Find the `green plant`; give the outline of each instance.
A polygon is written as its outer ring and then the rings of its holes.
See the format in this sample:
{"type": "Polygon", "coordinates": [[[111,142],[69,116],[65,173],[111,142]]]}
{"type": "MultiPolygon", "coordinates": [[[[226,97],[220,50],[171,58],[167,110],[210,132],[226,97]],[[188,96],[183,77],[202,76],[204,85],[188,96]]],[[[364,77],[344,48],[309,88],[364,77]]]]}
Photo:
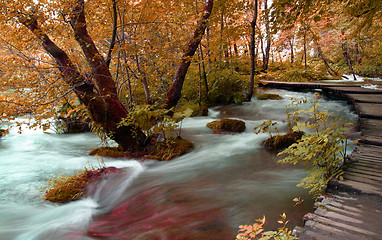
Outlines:
{"type": "Polygon", "coordinates": [[[180,128],[178,133],[175,129],[179,128],[181,122],[186,115],[180,114],[173,114],[173,110],[161,109],[157,109],[153,106],[149,105],[137,105],[130,111],[127,118],[122,119],[118,126],[133,124],[139,127],[148,134],[155,133],[160,133],[166,139],[170,135],[174,135],[180,136],[180,128]]]}
{"type": "Polygon", "coordinates": [[[308,110],[299,110],[298,113],[310,114],[310,121],[306,122],[297,122],[293,129],[294,131],[309,130],[299,142],[293,144],[277,155],[286,156],[278,162],[285,164],[294,164],[303,163],[307,165],[308,176],[301,181],[298,186],[310,189],[309,192],[317,197],[322,193],[330,179],[335,178],[342,179],[343,172],[342,167],[345,162],[349,128],[353,124],[341,122],[339,118],[333,116],[325,110],[323,111],[318,111],[319,102],[314,102],[313,106],[308,110]]]}
{"type": "Polygon", "coordinates": [[[296,237],[292,236],[292,231],[290,230],[286,227],[289,221],[287,220],[286,219],[286,215],[284,212],[281,216],[281,219],[277,222],[283,226],[276,231],[268,231],[264,232],[264,230],[263,226],[265,223],[265,216],[261,219],[257,219],[255,224],[251,225],[240,225],[239,228],[238,235],[236,236],[236,240],[288,240],[292,240],[297,239],[296,237]]]}
{"type": "Polygon", "coordinates": [[[271,136],[269,137],[273,137],[273,132],[276,132],[277,136],[279,134],[279,130],[278,129],[275,125],[277,124],[277,122],[270,120],[266,121],[263,122],[263,123],[259,125],[254,128],[256,134],[263,133],[267,133],[271,136]]]}
{"type": "Polygon", "coordinates": [[[293,127],[300,121],[301,117],[301,113],[299,110],[299,106],[300,108],[301,104],[309,102],[307,98],[300,99],[294,98],[292,98],[290,104],[286,105],[286,109],[287,123],[288,129],[291,133],[293,131],[293,127]]]}
{"type": "Polygon", "coordinates": [[[212,104],[224,104],[235,103],[240,104],[244,101],[244,96],[242,95],[243,87],[245,83],[246,76],[243,76],[234,71],[230,69],[222,69],[212,72],[209,76],[212,83],[209,92],[209,99],[212,104]]]}

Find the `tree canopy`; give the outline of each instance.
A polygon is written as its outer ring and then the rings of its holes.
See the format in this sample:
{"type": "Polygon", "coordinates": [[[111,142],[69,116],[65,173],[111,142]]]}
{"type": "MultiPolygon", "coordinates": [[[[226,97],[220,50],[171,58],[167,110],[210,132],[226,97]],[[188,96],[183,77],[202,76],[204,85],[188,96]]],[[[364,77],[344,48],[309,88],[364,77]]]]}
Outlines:
{"type": "MultiPolygon", "coordinates": [[[[118,124],[135,105],[146,104],[173,107],[180,101],[203,105],[232,103],[241,103],[246,97],[250,99],[254,84],[249,84],[252,72],[253,80],[261,78],[312,80],[328,77],[328,73],[336,78],[344,73],[375,77],[382,77],[381,1],[365,0],[350,1],[346,0],[295,1],[277,0],[273,1],[259,0],[216,0],[212,6],[212,0],[165,0],[110,0],[16,1],[0,0],[0,109],[4,122],[18,116],[29,114],[36,120],[30,125],[48,127],[48,123],[44,119],[57,118],[75,113],[87,118],[87,112],[113,138],[129,135],[141,136],[140,130],[134,126],[130,129],[121,129],[118,124]],[[182,79],[174,90],[176,80],[180,75],[182,79]]],[[[139,139],[137,144],[144,144],[143,135],[139,139]]]]}

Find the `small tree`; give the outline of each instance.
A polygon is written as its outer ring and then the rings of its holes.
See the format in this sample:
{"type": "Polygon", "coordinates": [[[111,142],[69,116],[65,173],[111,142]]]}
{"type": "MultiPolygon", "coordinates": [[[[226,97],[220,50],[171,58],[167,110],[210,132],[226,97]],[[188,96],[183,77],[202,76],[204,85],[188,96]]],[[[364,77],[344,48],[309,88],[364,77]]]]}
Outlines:
{"type": "Polygon", "coordinates": [[[319,196],[332,178],[337,178],[342,179],[343,170],[341,168],[345,162],[347,153],[346,152],[349,128],[353,124],[349,123],[341,123],[339,119],[333,116],[325,110],[323,111],[318,111],[318,101],[308,110],[300,110],[299,113],[310,114],[310,121],[306,122],[297,122],[297,125],[293,127],[294,131],[308,130],[312,131],[305,134],[299,142],[293,144],[283,151],[278,154],[285,157],[278,162],[285,164],[295,164],[302,163],[307,165],[308,176],[301,181],[298,186],[310,189],[309,193],[319,196]]]}

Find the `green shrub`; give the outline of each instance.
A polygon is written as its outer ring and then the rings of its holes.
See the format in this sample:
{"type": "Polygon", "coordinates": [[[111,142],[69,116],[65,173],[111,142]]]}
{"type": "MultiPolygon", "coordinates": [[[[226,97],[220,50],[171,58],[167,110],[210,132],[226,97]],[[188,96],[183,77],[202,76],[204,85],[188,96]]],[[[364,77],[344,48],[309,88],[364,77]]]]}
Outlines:
{"type": "Polygon", "coordinates": [[[288,70],[284,71],[280,74],[279,79],[283,81],[298,82],[315,81],[328,79],[329,78],[328,74],[324,71],[317,71],[309,69],[305,70],[306,69],[296,69],[295,68],[288,70]]]}
{"type": "Polygon", "coordinates": [[[245,85],[246,76],[241,75],[234,71],[230,69],[222,69],[224,70],[214,72],[209,75],[210,82],[212,82],[209,92],[209,99],[212,104],[223,104],[236,103],[240,104],[244,99],[242,92],[245,85]]]}
{"type": "Polygon", "coordinates": [[[348,127],[352,125],[351,123],[341,123],[340,119],[332,116],[325,110],[321,112],[317,110],[318,102],[310,109],[297,111],[300,113],[310,114],[310,122],[298,122],[293,128],[294,131],[309,130],[312,132],[304,135],[299,142],[293,144],[279,154],[285,157],[278,162],[285,164],[292,164],[303,163],[307,166],[308,176],[297,185],[311,190],[309,192],[317,197],[324,191],[330,179],[335,178],[341,179],[343,172],[342,167],[346,158],[346,150],[348,138],[347,133],[350,131],[348,127]]]}
{"type": "Polygon", "coordinates": [[[378,62],[371,62],[368,64],[363,63],[362,65],[357,65],[355,68],[355,70],[359,75],[368,77],[373,78],[378,77],[382,77],[382,62],[378,63],[378,62]]]}

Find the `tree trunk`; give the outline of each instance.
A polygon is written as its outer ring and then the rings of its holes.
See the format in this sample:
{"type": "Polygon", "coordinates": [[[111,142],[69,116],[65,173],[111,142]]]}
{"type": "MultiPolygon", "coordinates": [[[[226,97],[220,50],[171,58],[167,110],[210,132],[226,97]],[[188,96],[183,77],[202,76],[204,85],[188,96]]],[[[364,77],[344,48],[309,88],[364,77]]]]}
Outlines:
{"type": "MultiPolygon", "coordinates": [[[[199,61],[200,61],[199,65],[199,69],[200,75],[204,82],[205,88],[205,92],[207,100],[209,99],[208,95],[209,91],[207,75],[204,61],[204,57],[203,53],[202,44],[199,44],[198,48],[199,50],[199,61]]],[[[199,104],[201,104],[201,99],[202,95],[201,90],[202,87],[200,83],[200,89],[199,104]]],[[[197,0],[195,0],[196,13],[199,14],[198,8],[197,5],[197,0]]],[[[208,33],[208,28],[207,31],[208,33]]]]}
{"type": "Polygon", "coordinates": [[[293,67],[294,61],[294,36],[293,36],[289,39],[291,50],[291,67],[293,67]]]}
{"type": "Polygon", "coordinates": [[[87,31],[84,9],[84,0],[78,0],[73,7],[70,16],[71,25],[73,28],[76,40],[78,41],[92,70],[92,74],[91,79],[87,79],[79,72],[66,53],[51,41],[49,37],[42,31],[37,22],[37,17],[19,17],[20,22],[28,28],[39,40],[45,51],[57,62],[57,66],[66,82],[74,91],[82,103],[86,106],[90,113],[94,122],[102,126],[110,138],[116,141],[124,150],[134,150],[145,145],[146,136],[137,126],[133,125],[118,127],[118,124],[122,119],[127,117],[127,112],[117,97],[117,93],[115,85],[105,61],[99,53],[87,31]]]}
{"type": "Polygon", "coordinates": [[[352,62],[349,55],[347,46],[346,42],[343,42],[341,46],[342,46],[343,54],[345,61],[347,61],[349,71],[353,76],[353,80],[355,81],[357,80],[354,72],[352,62]]]}
{"type": "Polygon", "coordinates": [[[165,108],[169,109],[177,104],[181,96],[181,92],[185,78],[187,72],[191,62],[191,60],[195,53],[199,45],[204,34],[205,30],[207,26],[207,22],[211,13],[213,5],[213,0],[205,0],[205,5],[203,10],[201,19],[198,23],[198,25],[191,40],[188,44],[182,56],[181,61],[178,66],[177,70],[173,78],[173,82],[167,94],[165,104],[165,108]]]}
{"type": "Polygon", "coordinates": [[[143,77],[141,77],[141,81],[142,83],[144,88],[145,94],[146,103],[150,105],[151,103],[152,105],[151,96],[151,95],[148,87],[146,75],[145,71],[142,70],[140,66],[139,59],[138,55],[136,53],[135,58],[137,66],[138,73],[143,77]]]}
{"type": "Polygon", "coordinates": [[[306,39],[306,29],[304,32],[304,40],[303,38],[304,42],[304,65],[306,71],[307,69],[307,54],[306,39]]]}
{"type": "Polygon", "coordinates": [[[254,6],[255,8],[254,14],[253,18],[251,22],[251,28],[250,53],[251,65],[250,76],[250,80],[248,88],[248,92],[246,97],[246,101],[250,101],[253,95],[254,88],[255,72],[256,68],[255,49],[255,36],[256,26],[258,11],[258,0],[255,0],[254,6]]]}
{"type": "Polygon", "coordinates": [[[264,72],[267,71],[269,63],[270,49],[271,45],[271,41],[269,25],[269,15],[268,11],[267,0],[265,0],[264,3],[265,18],[266,36],[266,43],[265,54],[263,60],[263,64],[262,69],[264,72]]]}
{"type": "Polygon", "coordinates": [[[108,67],[110,66],[112,55],[113,50],[116,42],[117,26],[117,14],[118,16],[117,11],[117,4],[116,0],[113,0],[112,8],[113,10],[113,26],[112,35],[108,52],[106,59],[106,63],[108,67]]]}
{"type": "Polygon", "coordinates": [[[336,75],[334,76],[338,76],[338,73],[332,69],[324,56],[321,48],[319,44],[317,43],[315,43],[318,52],[320,57],[321,57],[326,67],[328,72],[331,76],[336,75]]]}

